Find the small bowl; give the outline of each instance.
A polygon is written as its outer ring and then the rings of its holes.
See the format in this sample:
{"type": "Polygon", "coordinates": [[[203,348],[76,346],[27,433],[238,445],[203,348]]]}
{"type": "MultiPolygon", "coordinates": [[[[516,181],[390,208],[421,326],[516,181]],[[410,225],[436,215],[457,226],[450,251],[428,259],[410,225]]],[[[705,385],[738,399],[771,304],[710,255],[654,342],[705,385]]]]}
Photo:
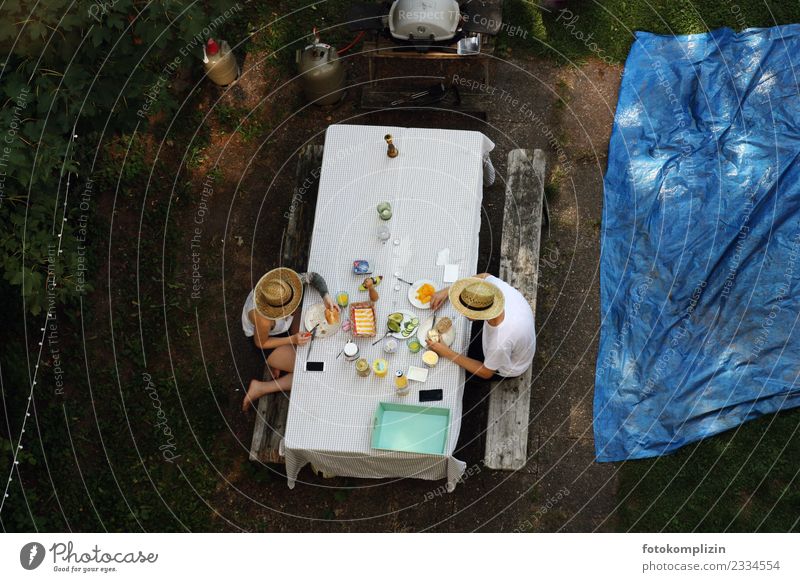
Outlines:
{"type": "Polygon", "coordinates": [[[423,353],[422,358],[423,362],[427,367],[431,368],[435,367],[438,363],[439,359],[439,355],[431,350],[428,350],[423,353]]]}

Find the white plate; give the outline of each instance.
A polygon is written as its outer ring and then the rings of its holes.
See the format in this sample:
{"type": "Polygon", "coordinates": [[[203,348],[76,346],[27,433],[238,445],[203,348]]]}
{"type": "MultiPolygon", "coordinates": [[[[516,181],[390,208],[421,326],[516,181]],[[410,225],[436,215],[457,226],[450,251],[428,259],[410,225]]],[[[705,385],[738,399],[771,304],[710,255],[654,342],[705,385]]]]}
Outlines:
{"type": "MultiPolygon", "coordinates": [[[[435,316],[432,316],[421,323],[417,331],[417,337],[424,349],[427,345],[427,333],[433,326],[435,316]]],[[[451,346],[455,338],[455,321],[449,330],[445,334],[441,336],[441,342],[447,346],[451,346]]]]}
{"type": "Polygon", "coordinates": [[[324,314],[325,306],[323,303],[312,305],[312,306],[305,310],[303,321],[306,331],[311,331],[315,325],[319,324],[315,336],[317,339],[331,336],[338,332],[341,326],[341,309],[340,312],[340,319],[338,323],[332,324],[328,324],[324,314]]]}
{"type": "MultiPolygon", "coordinates": [[[[401,330],[405,322],[413,318],[419,319],[418,316],[410,311],[402,309],[397,309],[391,313],[401,313],[405,316],[401,324],[401,330]]],[[[398,339],[406,340],[413,336],[417,329],[418,328],[414,328],[408,335],[403,335],[402,332],[392,332],[388,334],[398,339]]],[[[388,313],[386,321],[388,324],[388,313]]]]}
{"type": "Polygon", "coordinates": [[[427,283],[433,286],[435,290],[438,290],[435,282],[428,279],[421,279],[416,281],[409,287],[408,296],[409,302],[415,307],[421,309],[430,309],[430,303],[423,303],[418,300],[416,296],[418,291],[421,286],[427,283]]]}

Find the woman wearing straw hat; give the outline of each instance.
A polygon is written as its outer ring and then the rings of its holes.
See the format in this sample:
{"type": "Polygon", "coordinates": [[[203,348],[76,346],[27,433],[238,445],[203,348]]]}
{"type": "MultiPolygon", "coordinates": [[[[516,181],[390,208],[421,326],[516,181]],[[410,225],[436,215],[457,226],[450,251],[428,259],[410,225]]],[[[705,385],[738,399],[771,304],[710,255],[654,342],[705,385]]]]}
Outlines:
{"type": "Polygon", "coordinates": [[[451,360],[471,374],[485,380],[520,376],[530,367],[535,353],[536,341],[534,313],[524,296],[517,290],[500,279],[487,273],[483,273],[472,277],[459,280],[434,294],[431,300],[431,306],[435,311],[449,299],[454,308],[470,320],[484,322],[480,333],[471,343],[469,355],[463,355],[454,351],[442,343],[428,341],[429,348],[444,358],[451,360]]]}
{"type": "Polygon", "coordinates": [[[338,307],[329,294],[326,282],[319,274],[312,272],[299,274],[289,268],[275,268],[263,275],[247,298],[242,313],[242,325],[245,335],[252,337],[256,347],[262,350],[273,349],[267,360],[274,379],[269,381],[251,380],[247,393],[241,406],[244,412],[261,397],[269,393],[290,390],[291,386],[297,346],[306,345],[311,339],[311,333],[299,333],[300,318],[297,313],[303,294],[303,284],[309,284],[316,289],[324,301],[326,309],[338,311],[338,307]]]}

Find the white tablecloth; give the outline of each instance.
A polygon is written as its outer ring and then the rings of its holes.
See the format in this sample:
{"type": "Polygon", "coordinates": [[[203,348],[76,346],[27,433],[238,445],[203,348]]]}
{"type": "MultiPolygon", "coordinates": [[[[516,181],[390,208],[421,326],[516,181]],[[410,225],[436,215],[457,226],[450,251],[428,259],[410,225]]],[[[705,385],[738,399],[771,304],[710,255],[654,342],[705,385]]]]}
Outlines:
{"type": "MultiPolygon", "coordinates": [[[[309,269],[323,274],[333,295],[346,290],[352,303],[369,297],[357,288],[363,278],[352,273],[352,260],[367,259],[377,275],[383,275],[377,306],[379,334],[385,333],[386,315],[398,309],[409,309],[423,321],[432,312],[413,308],[407,298],[408,286],[395,280],[395,274],[409,281],[428,277],[441,289],[444,267],[436,264],[438,250],[449,249],[450,262],[459,264],[459,276],[473,275],[477,267],[483,174],[482,159],[495,145],[480,132],[371,126],[333,125],[327,130],[311,249],[309,269]],[[387,222],[380,220],[375,207],[382,201],[390,201],[394,216],[387,222]],[[400,153],[394,160],[387,156],[384,135],[390,132],[400,153]],[[388,226],[392,236],[385,244],[379,240],[377,230],[388,226]]],[[[401,340],[397,353],[387,355],[369,339],[357,339],[361,354],[371,362],[380,356],[388,359],[391,373],[384,378],[356,376],[354,364],[336,357],[351,334],[340,331],[334,336],[313,341],[310,360],[325,362],[325,372],[305,372],[308,348],[301,348],[297,355],[286,433],[282,445],[289,485],[293,489],[299,470],[308,462],[327,474],[370,478],[411,477],[433,480],[447,478],[448,491],[454,488],[466,465],[453,457],[460,430],[465,373],[446,359],[430,372],[426,383],[410,382],[411,392],[405,397],[395,396],[393,371],[413,365],[422,366],[421,353],[412,354],[401,340]],[[446,452],[441,456],[371,449],[372,420],[380,401],[419,405],[419,389],[443,389],[445,399],[428,405],[449,408],[452,413],[446,452]]],[[[470,325],[447,304],[439,313],[453,318],[456,329],[455,350],[464,350],[469,342],[470,325]]],[[[321,300],[315,291],[306,289],[304,310],[321,300]]]]}

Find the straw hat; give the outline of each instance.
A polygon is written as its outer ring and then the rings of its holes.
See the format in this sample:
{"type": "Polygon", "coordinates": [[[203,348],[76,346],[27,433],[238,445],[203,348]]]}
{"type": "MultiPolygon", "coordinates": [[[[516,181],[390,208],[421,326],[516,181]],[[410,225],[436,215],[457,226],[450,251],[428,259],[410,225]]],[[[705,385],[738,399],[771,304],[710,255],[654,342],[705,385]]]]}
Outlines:
{"type": "Polygon", "coordinates": [[[256,285],[254,295],[256,310],[261,316],[271,320],[277,320],[289,316],[296,310],[302,299],[302,283],[298,274],[291,269],[281,267],[272,270],[263,275],[256,285]]]}
{"type": "Polygon", "coordinates": [[[501,290],[495,285],[477,277],[470,277],[453,282],[449,290],[449,299],[454,308],[468,318],[474,320],[486,320],[496,318],[504,310],[504,297],[501,290]]]}

